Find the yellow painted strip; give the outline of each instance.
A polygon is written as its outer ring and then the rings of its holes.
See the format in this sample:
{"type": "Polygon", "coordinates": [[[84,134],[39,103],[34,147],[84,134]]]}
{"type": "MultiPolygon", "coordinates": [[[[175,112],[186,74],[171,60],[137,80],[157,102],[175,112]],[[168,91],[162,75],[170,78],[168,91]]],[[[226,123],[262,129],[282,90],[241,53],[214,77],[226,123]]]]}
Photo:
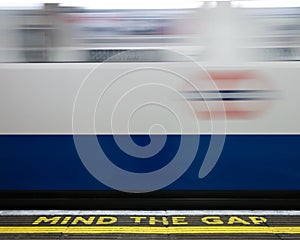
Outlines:
{"type": "Polygon", "coordinates": [[[5,234],[12,234],[27,233],[34,234],[57,233],[80,234],[111,234],[115,233],[128,234],[193,234],[254,234],[258,233],[263,234],[300,234],[300,226],[275,226],[271,227],[265,226],[184,226],[168,227],[134,226],[72,226],[68,227],[64,226],[0,226],[0,233],[5,234]]]}

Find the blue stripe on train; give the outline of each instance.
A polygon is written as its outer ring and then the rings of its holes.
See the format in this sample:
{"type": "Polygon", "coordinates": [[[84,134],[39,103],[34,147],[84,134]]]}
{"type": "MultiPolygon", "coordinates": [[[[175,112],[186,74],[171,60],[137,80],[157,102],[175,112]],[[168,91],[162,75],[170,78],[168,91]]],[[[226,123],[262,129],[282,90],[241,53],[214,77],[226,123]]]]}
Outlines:
{"type": "MultiPolygon", "coordinates": [[[[200,146],[196,158],[189,169],[176,181],[165,189],[187,190],[300,190],[300,135],[227,135],[222,154],[215,167],[205,179],[198,179],[198,173],[208,147],[210,139],[210,135],[201,135],[200,146]]],[[[110,189],[93,177],[84,167],[77,154],[72,135],[0,135],[0,142],[0,190],[99,190],[110,189]]],[[[111,135],[97,136],[104,151],[115,164],[124,169],[135,172],[149,172],[163,167],[172,159],[178,148],[180,141],[180,135],[168,135],[166,144],[160,153],[148,159],[135,159],[122,152],[116,145],[111,135]]],[[[146,145],[149,141],[149,137],[145,135],[133,136],[134,141],[140,145],[146,145]]]]}

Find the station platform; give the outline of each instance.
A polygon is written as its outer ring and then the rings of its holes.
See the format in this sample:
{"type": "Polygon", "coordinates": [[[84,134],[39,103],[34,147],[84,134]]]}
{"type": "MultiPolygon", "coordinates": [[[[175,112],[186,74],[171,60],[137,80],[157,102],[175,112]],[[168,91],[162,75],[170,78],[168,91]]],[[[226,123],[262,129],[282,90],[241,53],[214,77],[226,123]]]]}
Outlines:
{"type": "Polygon", "coordinates": [[[174,240],[185,239],[191,240],[194,239],[300,239],[300,211],[201,211],[97,211],[64,211],[60,210],[40,211],[21,211],[0,211],[0,239],[54,239],[58,240],[65,239],[84,239],[88,240],[95,239],[170,239],[174,240]]]}

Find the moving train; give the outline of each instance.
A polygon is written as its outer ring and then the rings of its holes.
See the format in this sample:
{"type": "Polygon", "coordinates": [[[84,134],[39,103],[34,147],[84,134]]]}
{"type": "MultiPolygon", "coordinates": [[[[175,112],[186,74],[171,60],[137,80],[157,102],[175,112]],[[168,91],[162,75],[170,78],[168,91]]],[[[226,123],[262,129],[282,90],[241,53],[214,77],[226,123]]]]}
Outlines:
{"type": "Polygon", "coordinates": [[[2,35],[1,42],[0,86],[1,134],[0,203],[3,208],[104,208],[237,208],[241,207],[272,208],[299,208],[300,173],[300,141],[299,84],[300,66],[299,61],[300,8],[262,9],[242,9],[230,7],[227,3],[205,6],[196,9],[148,10],[89,10],[61,7],[56,4],[46,4],[42,10],[2,10],[1,16],[8,24],[1,26],[2,35]],[[280,199],[289,205],[281,205],[280,199]]]}

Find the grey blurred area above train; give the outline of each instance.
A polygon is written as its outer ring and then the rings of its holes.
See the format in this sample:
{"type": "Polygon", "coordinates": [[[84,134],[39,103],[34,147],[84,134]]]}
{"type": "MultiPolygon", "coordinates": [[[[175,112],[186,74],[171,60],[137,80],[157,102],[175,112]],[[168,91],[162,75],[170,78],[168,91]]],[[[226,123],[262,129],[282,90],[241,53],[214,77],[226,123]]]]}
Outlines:
{"type": "Polygon", "coordinates": [[[45,4],[39,9],[12,9],[8,10],[0,9],[0,62],[137,62],[183,61],[192,59],[202,62],[206,62],[215,53],[211,53],[211,42],[227,49],[226,40],[240,42],[233,46],[245,55],[245,61],[255,62],[260,61],[300,61],[300,7],[272,8],[246,8],[230,6],[229,14],[232,21],[240,22],[236,31],[227,31],[226,22],[226,14],[220,15],[218,11],[228,11],[223,9],[218,10],[219,5],[203,4],[199,8],[173,9],[113,9],[91,10],[74,7],[63,7],[58,4],[45,4]],[[212,38],[219,38],[212,28],[222,32],[221,39],[212,39],[208,36],[212,33],[212,38]],[[231,18],[234,13],[236,18],[231,18]],[[215,25],[211,24],[212,20],[215,25]]]}

